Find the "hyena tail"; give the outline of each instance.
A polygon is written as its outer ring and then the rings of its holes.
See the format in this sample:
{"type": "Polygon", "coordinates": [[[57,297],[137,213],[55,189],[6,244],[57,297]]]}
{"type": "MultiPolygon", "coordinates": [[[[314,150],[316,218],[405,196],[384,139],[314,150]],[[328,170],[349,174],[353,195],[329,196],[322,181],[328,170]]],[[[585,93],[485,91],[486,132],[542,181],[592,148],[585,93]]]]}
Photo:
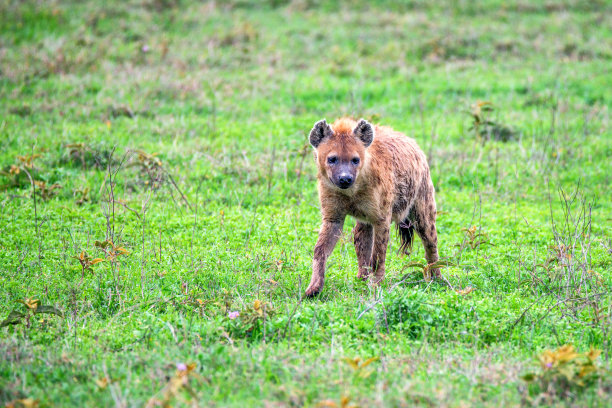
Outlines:
{"type": "Polygon", "coordinates": [[[397,224],[397,230],[400,237],[400,245],[399,252],[403,254],[408,255],[411,253],[415,229],[413,224],[410,219],[406,219],[406,220],[397,224]]]}

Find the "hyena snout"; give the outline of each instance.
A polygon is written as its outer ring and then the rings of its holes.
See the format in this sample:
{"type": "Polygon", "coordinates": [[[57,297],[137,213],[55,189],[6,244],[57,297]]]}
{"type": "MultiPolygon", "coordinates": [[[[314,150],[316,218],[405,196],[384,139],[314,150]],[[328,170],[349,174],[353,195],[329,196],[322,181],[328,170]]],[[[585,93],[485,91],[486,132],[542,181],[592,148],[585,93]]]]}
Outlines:
{"type": "Polygon", "coordinates": [[[349,188],[353,183],[354,181],[354,176],[350,174],[346,173],[342,173],[338,178],[337,184],[340,188],[345,189],[349,188]]]}
{"type": "Polygon", "coordinates": [[[330,178],[333,184],[334,184],[341,189],[347,189],[351,187],[354,183],[357,175],[356,166],[352,164],[340,161],[339,163],[335,163],[331,168],[330,178]]]}

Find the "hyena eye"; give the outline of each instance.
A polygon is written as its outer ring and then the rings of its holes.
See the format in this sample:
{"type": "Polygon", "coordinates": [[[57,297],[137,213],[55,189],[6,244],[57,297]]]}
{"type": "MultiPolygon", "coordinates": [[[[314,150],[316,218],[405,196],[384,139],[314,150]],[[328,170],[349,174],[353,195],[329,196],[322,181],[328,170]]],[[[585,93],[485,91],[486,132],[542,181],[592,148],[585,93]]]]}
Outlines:
{"type": "Polygon", "coordinates": [[[356,157],[352,159],[352,163],[355,165],[358,165],[360,163],[360,159],[357,157],[356,157]]]}
{"type": "Polygon", "coordinates": [[[327,160],[329,164],[335,164],[337,161],[337,157],[335,156],[329,156],[327,160]]]}

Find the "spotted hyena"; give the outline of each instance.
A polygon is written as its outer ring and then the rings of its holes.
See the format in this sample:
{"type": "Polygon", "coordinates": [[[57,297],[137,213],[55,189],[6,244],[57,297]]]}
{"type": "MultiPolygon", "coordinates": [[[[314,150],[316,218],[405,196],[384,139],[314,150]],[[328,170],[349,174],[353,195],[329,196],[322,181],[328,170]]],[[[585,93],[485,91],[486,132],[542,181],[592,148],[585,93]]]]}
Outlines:
{"type": "MultiPolygon", "coordinates": [[[[401,240],[401,252],[408,253],[411,248],[415,230],[423,243],[428,264],[438,260],[434,189],[426,157],[414,140],[388,127],[373,125],[363,119],[357,122],[348,118],[341,118],[330,126],[325,120],[317,121],[310,133],[309,139],[315,150],[315,157],[318,169],[318,186],[322,217],[322,224],[314,251],[313,269],[311,281],[306,291],[306,296],[314,296],[320,292],[324,284],[325,264],[342,232],[345,217],[351,214],[357,221],[353,233],[358,262],[358,277],[365,279],[371,276],[374,283],[379,283],[385,276],[385,261],[391,222],[395,221],[401,240]]],[[[437,269],[432,271],[435,276],[439,276],[441,272],[437,269]]]]}

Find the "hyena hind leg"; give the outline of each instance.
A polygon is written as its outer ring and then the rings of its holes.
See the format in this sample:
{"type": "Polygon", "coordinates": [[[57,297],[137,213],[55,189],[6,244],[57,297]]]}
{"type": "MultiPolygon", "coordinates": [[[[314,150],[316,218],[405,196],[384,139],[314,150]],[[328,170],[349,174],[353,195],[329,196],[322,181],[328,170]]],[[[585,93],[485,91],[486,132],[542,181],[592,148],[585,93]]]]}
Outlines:
{"type": "MultiPolygon", "coordinates": [[[[435,202],[431,196],[431,199],[420,202],[415,206],[415,220],[414,224],[416,232],[422,240],[425,252],[425,257],[429,265],[439,260],[437,245],[436,216],[436,209],[435,202]]],[[[437,277],[442,277],[439,268],[431,270],[432,276],[437,277]]]]}
{"type": "Polygon", "coordinates": [[[358,261],[358,273],[357,277],[364,280],[368,278],[372,268],[372,255],[374,236],[374,231],[372,226],[358,221],[353,229],[354,243],[358,261]]]}

